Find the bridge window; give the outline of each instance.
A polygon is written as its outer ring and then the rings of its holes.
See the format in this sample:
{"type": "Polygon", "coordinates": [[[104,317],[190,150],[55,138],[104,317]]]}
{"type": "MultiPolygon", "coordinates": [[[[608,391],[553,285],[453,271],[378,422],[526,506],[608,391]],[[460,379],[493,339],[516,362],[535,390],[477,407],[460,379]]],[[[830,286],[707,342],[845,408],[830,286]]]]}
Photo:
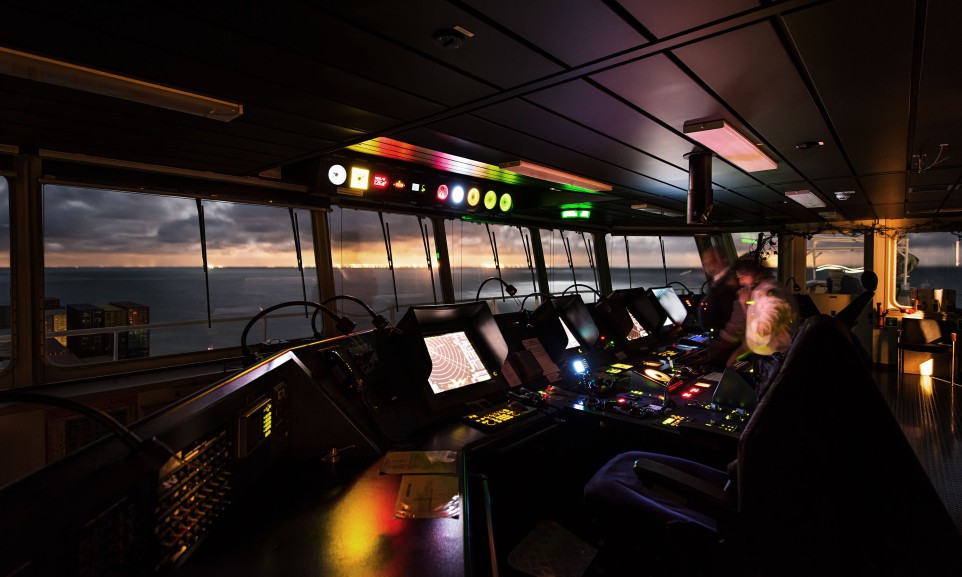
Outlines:
{"type": "Polygon", "coordinates": [[[608,236],[606,241],[611,272],[612,289],[620,289],[642,287],[647,288],[665,286],[670,283],[679,283],[692,291],[697,292],[705,280],[698,251],[693,237],[625,236],[608,236]]]}
{"type": "Polygon", "coordinates": [[[594,291],[600,290],[594,258],[593,236],[591,234],[565,230],[540,230],[549,286],[551,294],[572,293],[580,293],[585,302],[593,302],[598,298],[594,291]]]}
{"type": "MultiPolygon", "coordinates": [[[[306,273],[303,288],[297,262],[291,214],[286,208],[203,201],[186,198],[47,184],[44,188],[44,275],[46,358],[55,365],[66,366],[238,347],[243,326],[260,310],[287,300],[303,300],[304,292],[316,294],[316,274],[306,273]],[[205,224],[208,271],[204,270],[204,254],[201,239],[201,214],[205,224]]],[[[287,338],[310,335],[304,312],[282,310],[248,338],[254,343],[266,338],[287,338]]],[[[309,214],[297,210],[294,218],[305,226],[300,235],[306,268],[314,269],[309,214]]]]}
{"type": "MultiPolygon", "coordinates": [[[[391,214],[334,207],[329,216],[334,283],[336,294],[355,296],[393,322],[398,322],[409,305],[441,303],[433,228],[430,220],[412,215],[391,214]]],[[[361,308],[349,301],[340,300],[336,302],[338,310],[350,315],[361,327],[365,326],[361,308]]]]}
{"type": "Polygon", "coordinates": [[[941,312],[958,309],[962,294],[962,257],[960,253],[960,236],[955,233],[945,232],[921,232],[902,235],[897,244],[894,277],[898,305],[907,306],[915,306],[915,300],[927,312],[941,312]],[[934,301],[938,301],[937,309],[934,301]]]}
{"type": "Polygon", "coordinates": [[[530,253],[530,238],[526,229],[496,224],[482,224],[455,220],[446,222],[447,236],[455,296],[457,301],[474,300],[482,283],[491,277],[500,278],[517,289],[517,298],[512,298],[503,293],[504,286],[496,281],[488,281],[481,290],[481,299],[498,298],[493,302],[498,312],[511,312],[519,310],[522,297],[538,290],[536,276],[529,264],[534,265],[530,253]]]}

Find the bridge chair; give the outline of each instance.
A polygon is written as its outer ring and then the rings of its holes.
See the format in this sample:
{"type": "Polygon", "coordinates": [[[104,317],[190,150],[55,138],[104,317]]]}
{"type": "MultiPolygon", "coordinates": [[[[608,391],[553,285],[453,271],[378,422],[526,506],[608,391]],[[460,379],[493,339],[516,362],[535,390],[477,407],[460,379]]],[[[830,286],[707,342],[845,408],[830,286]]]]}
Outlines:
{"type": "Polygon", "coordinates": [[[903,317],[898,337],[898,370],[900,380],[904,374],[910,374],[930,376],[937,379],[951,381],[953,385],[958,379],[957,369],[959,352],[956,346],[956,333],[947,334],[938,320],[932,319],[903,317]]]}
{"type": "Polygon", "coordinates": [[[833,318],[819,314],[802,324],[784,363],[741,434],[736,458],[725,472],[674,456],[640,452],[619,454],[596,472],[584,489],[585,504],[596,525],[603,559],[611,560],[612,574],[659,575],[770,575],[774,576],[897,575],[962,575],[962,538],[873,380],[864,354],[845,325],[833,318]]]}

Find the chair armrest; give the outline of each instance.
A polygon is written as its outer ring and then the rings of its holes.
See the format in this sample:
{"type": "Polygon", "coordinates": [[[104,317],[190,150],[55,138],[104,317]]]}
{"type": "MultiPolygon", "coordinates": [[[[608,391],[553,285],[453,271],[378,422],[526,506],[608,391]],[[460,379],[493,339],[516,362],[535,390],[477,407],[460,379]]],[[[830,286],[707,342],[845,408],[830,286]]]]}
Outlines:
{"type": "Polygon", "coordinates": [[[658,484],[687,499],[695,509],[699,505],[713,515],[728,517],[733,516],[736,510],[736,502],[734,497],[721,488],[698,477],[684,472],[663,463],[642,457],[636,460],[634,464],[634,470],[639,479],[647,485],[658,484]]]}

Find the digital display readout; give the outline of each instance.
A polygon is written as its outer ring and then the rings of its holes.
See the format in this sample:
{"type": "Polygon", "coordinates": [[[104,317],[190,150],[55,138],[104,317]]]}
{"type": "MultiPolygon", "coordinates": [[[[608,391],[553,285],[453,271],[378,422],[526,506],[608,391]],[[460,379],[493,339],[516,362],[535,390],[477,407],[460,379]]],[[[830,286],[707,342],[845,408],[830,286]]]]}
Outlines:
{"type": "Polygon", "coordinates": [[[238,457],[243,458],[250,454],[269,438],[273,430],[273,405],[270,398],[264,398],[258,401],[241,415],[238,422],[238,457]]]}

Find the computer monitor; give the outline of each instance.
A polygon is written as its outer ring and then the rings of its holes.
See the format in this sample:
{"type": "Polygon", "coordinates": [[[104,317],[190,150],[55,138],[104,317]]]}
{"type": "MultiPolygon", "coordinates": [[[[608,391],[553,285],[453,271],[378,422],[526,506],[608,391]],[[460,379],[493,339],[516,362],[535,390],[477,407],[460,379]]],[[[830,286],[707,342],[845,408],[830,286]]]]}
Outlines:
{"type": "Polygon", "coordinates": [[[595,345],[600,335],[599,329],[588,308],[578,294],[547,298],[532,314],[532,319],[538,339],[551,359],[559,362],[585,352],[595,345]]]}
{"type": "MultiPolygon", "coordinates": [[[[612,292],[608,297],[597,303],[593,311],[599,327],[602,331],[618,348],[630,352],[635,352],[643,348],[650,342],[654,334],[653,327],[647,326],[642,320],[642,315],[629,307],[626,301],[627,290],[612,292]]],[[[648,296],[642,293],[641,297],[647,300],[648,296]]]]}
{"type": "Polygon", "coordinates": [[[644,287],[637,287],[630,289],[619,289],[612,292],[608,299],[621,299],[634,319],[649,333],[649,339],[657,334],[667,318],[667,314],[657,303],[654,297],[644,287]]]}
{"type": "Polygon", "coordinates": [[[397,375],[408,383],[408,394],[422,398],[433,414],[419,416],[426,422],[463,413],[466,403],[507,393],[508,386],[504,380],[497,378],[508,355],[508,347],[487,304],[482,302],[411,307],[397,325],[402,334],[403,360],[407,375],[397,375]]]}
{"type": "Polygon", "coordinates": [[[656,300],[658,304],[665,312],[667,316],[662,325],[662,330],[665,331],[677,327],[681,327],[684,323],[688,313],[685,305],[671,286],[648,289],[656,300]]]}

